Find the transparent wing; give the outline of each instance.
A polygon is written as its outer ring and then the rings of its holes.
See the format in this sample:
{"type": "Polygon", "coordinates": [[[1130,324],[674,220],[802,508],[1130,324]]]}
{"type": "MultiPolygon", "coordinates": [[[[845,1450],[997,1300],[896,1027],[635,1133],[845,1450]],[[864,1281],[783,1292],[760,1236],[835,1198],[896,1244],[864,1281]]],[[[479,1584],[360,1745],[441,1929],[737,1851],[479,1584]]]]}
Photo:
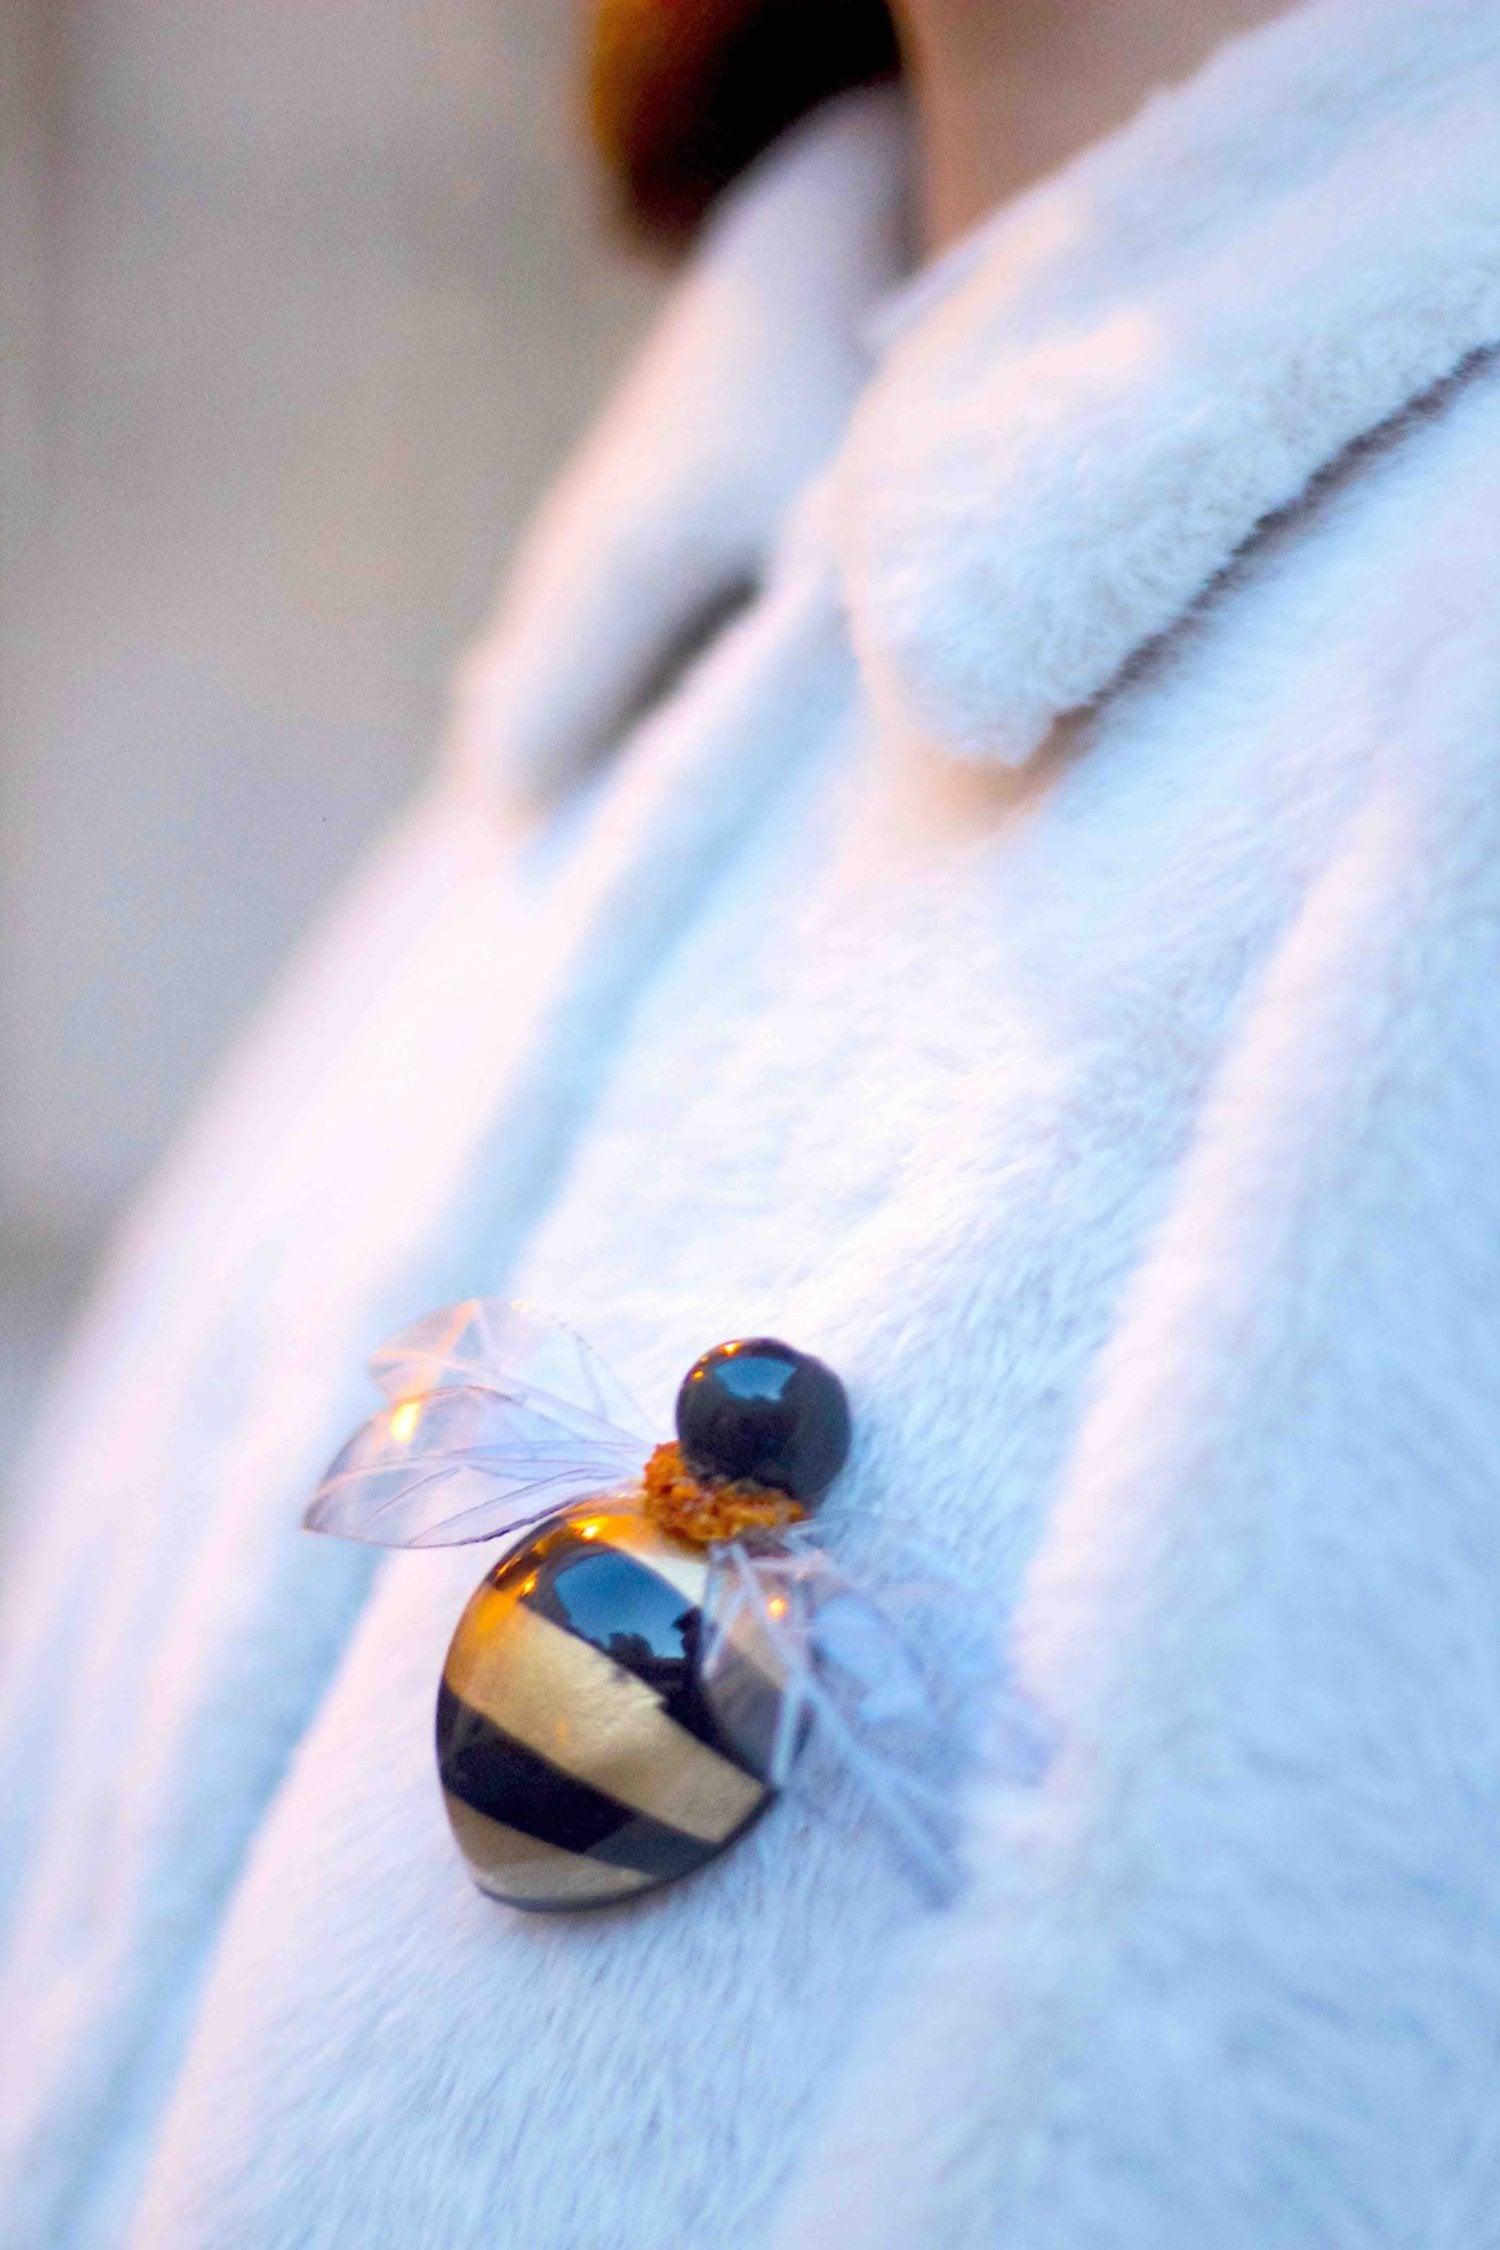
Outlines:
{"type": "Polygon", "coordinates": [[[651,1427],[634,1400],[600,1355],[574,1330],[531,1305],[497,1299],[474,1298],[429,1314],[382,1345],[370,1359],[370,1370],[385,1397],[396,1403],[455,1385],[492,1390],[548,1415],[554,1422],[590,1436],[602,1431],[633,1442],[637,1456],[655,1440],[651,1427]]]}
{"type": "Polygon", "coordinates": [[[308,1529],[376,1545],[421,1548],[490,1540],[517,1531],[578,1500],[629,1489],[640,1473],[641,1443],[603,1423],[579,1429],[574,1418],[488,1388],[457,1383],[393,1403],[361,1427],[332,1461],[303,1519],[308,1529]]]}
{"type": "Polygon", "coordinates": [[[777,1788],[801,1782],[818,1795],[818,1762],[829,1758],[851,1779],[929,1898],[938,1903],[952,1896],[958,1883],[957,1826],[959,1784],[983,1747],[987,1767],[1028,1786],[1041,1778],[1052,1754],[1039,1718],[1004,1677],[973,1595],[937,1582],[909,1583],[874,1601],[800,1528],[774,1543],[738,1542],[715,1551],[706,1597],[702,1673],[704,1690],[731,1745],[777,1788]]]}

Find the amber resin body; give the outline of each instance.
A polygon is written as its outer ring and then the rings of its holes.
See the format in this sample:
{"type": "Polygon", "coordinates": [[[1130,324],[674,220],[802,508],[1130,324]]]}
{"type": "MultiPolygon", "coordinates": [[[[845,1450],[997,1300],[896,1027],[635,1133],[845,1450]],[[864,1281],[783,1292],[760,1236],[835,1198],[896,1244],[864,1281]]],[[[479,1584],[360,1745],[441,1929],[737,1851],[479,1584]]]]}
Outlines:
{"type": "Polygon", "coordinates": [[[696,1870],[737,1838],[771,1799],[760,1748],[768,1753],[777,1718],[776,1691],[747,1665],[737,1685],[732,1746],[704,1694],[700,1677],[708,1556],[669,1537],[638,1512],[594,1509],[553,1518],[506,1555],[475,1591],[453,1635],[439,1693],[436,1730],[439,1771],[456,1840],[475,1881],[485,1893],[517,1907],[552,1910],[625,1900],[696,1870]]]}

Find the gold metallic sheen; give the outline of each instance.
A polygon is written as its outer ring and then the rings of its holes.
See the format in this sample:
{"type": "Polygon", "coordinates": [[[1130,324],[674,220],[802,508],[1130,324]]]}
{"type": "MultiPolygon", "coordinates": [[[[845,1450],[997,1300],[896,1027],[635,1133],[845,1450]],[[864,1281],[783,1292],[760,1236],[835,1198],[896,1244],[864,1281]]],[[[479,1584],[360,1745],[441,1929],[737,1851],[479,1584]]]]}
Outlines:
{"type": "Polygon", "coordinates": [[[617,1801],[706,1843],[719,1844],[745,1823],[764,1795],[763,1785],[700,1742],[666,1715],[656,1692],[594,1647],[529,1609],[516,1595],[485,1583],[476,1591],[457,1628],[444,1675],[449,1687],[464,1703],[559,1769],[617,1801]]]}

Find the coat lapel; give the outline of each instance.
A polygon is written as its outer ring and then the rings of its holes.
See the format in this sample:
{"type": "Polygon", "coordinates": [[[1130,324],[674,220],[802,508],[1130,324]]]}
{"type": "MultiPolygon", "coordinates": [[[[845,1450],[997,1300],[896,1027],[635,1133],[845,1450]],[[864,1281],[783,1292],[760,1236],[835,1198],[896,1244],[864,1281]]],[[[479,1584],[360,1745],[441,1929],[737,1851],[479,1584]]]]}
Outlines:
{"type": "Polygon", "coordinates": [[[756,586],[789,512],[832,459],[814,520],[833,547],[856,648],[880,726],[984,763],[1023,764],[1061,716],[1087,706],[1194,607],[1255,535],[1351,450],[1500,339],[1500,169],[1492,160],[1500,91],[1500,11],[1491,0],[1316,0],[1227,49],[1201,77],[1156,99],[1132,126],[984,226],[939,264],[898,290],[906,235],[908,136],[897,96],[865,93],[831,106],[758,167],[725,206],[631,376],[525,542],[495,617],[461,675],[452,750],[461,768],[514,799],[543,800],[614,750],[673,661],[735,593],[756,586]]]}
{"type": "Polygon", "coordinates": [[[1491,0],[1322,0],[1230,47],[1200,79],[1155,101],[1130,128],[991,223],[888,312],[889,358],[859,407],[839,469],[838,540],[857,649],[882,721],[976,760],[1021,764],[1061,716],[1091,702],[1200,599],[1262,525],[1293,507],[1322,472],[1500,338],[1500,168],[1493,159],[1500,98],[1500,13],[1491,0]]]}
{"type": "Polygon", "coordinates": [[[544,802],[615,751],[683,657],[737,598],[757,586],[783,517],[838,443],[873,362],[862,332],[866,311],[900,275],[906,121],[893,93],[852,95],[813,118],[728,198],[618,395],[564,476],[524,542],[494,617],[460,673],[448,755],[462,776],[514,803],[544,802]]]}

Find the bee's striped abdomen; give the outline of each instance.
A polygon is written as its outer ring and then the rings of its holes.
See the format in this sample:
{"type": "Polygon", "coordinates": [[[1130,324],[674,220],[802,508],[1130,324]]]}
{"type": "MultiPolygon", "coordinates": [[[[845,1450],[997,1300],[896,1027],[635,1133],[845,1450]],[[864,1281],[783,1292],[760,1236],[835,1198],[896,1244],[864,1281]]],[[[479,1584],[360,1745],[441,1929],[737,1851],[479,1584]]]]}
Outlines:
{"type": "MultiPolygon", "coordinates": [[[[771,1792],[748,1758],[727,1745],[697,1684],[707,1559],[667,1539],[640,1515],[595,1512],[556,1519],[506,1556],[480,1585],[461,1618],[446,1659],[437,1710],[437,1759],[456,1840],[479,1887],[515,1906],[549,1908],[608,1903],[687,1874],[720,1852],[762,1810],[771,1792]]],[[[767,1686],[765,1735],[774,1723],[775,1694],[767,1686]]]]}

